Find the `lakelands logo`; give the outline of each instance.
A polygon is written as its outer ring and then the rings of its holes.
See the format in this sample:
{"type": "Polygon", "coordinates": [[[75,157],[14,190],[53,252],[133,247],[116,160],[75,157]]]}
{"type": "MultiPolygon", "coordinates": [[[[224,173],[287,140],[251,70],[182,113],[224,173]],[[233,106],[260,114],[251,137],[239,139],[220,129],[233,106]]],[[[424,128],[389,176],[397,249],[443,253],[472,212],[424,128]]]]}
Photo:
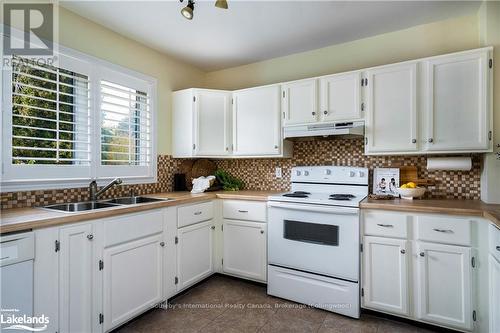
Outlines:
{"type": "Polygon", "coordinates": [[[25,330],[35,332],[45,331],[47,329],[49,322],[49,317],[44,315],[38,316],[16,315],[15,311],[16,312],[20,311],[16,309],[7,311],[8,312],[12,312],[14,313],[4,314],[5,313],[0,314],[0,322],[2,330],[25,330]]]}

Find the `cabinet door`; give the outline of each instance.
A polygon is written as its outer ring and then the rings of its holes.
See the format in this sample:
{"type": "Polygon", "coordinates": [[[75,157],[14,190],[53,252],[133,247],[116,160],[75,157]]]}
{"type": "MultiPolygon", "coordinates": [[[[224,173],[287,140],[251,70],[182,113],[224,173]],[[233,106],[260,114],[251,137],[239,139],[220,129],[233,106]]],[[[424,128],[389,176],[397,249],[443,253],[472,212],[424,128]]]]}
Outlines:
{"type": "Polygon", "coordinates": [[[219,156],[229,154],[230,137],[230,93],[222,91],[221,92],[215,91],[197,90],[195,94],[195,154],[199,156],[219,156]]]}
{"type": "Polygon", "coordinates": [[[498,261],[490,254],[489,257],[489,307],[490,332],[500,332],[500,262],[498,261]]]}
{"type": "Polygon", "coordinates": [[[479,150],[488,150],[490,142],[489,138],[490,124],[490,109],[488,101],[489,96],[488,63],[489,59],[487,50],[476,53],[439,57],[428,61],[427,82],[427,135],[425,139],[427,141],[425,149],[431,151],[447,151],[458,150],[462,151],[479,150]]]}
{"type": "Polygon", "coordinates": [[[261,281],[266,281],[266,268],[267,262],[266,239],[266,223],[253,222],[233,220],[229,220],[225,219],[223,223],[223,242],[224,246],[223,257],[223,272],[261,281]]]}
{"type": "Polygon", "coordinates": [[[281,151],[280,99],[280,89],[278,85],[274,85],[245,90],[233,93],[233,155],[240,155],[257,156],[266,155],[278,155],[281,151]]]}
{"type": "Polygon", "coordinates": [[[178,257],[177,261],[178,269],[178,290],[183,289],[195,283],[212,274],[213,270],[213,235],[215,227],[212,220],[178,229],[178,244],[177,253],[178,257]]]}
{"type": "Polygon", "coordinates": [[[162,235],[158,234],[104,249],[104,328],[106,332],[162,301],[162,248],[161,243],[162,235]]]}
{"type": "Polygon", "coordinates": [[[330,121],[353,120],[362,118],[361,111],[361,99],[360,94],[361,76],[361,72],[355,72],[328,76],[320,79],[320,87],[321,107],[320,112],[322,121],[330,121]]]}
{"type": "Polygon", "coordinates": [[[363,303],[365,307],[381,310],[401,315],[409,315],[408,298],[408,264],[410,252],[408,248],[408,241],[404,240],[387,238],[373,237],[364,237],[363,248],[363,282],[364,294],[363,303]]]}
{"type": "Polygon", "coordinates": [[[60,332],[92,332],[92,278],[94,265],[92,265],[92,238],[92,224],[78,224],[73,226],[64,227],[59,230],[60,251],[59,264],[59,324],[60,332]]]}
{"type": "Polygon", "coordinates": [[[291,125],[317,122],[318,106],[317,81],[316,79],[309,79],[307,80],[303,80],[282,84],[282,109],[284,121],[284,125],[291,125]]]}
{"type": "Polygon", "coordinates": [[[417,288],[418,292],[418,319],[447,326],[468,330],[472,329],[471,280],[472,271],[471,266],[471,248],[456,246],[417,242],[418,278],[417,288]]]}
{"type": "Polygon", "coordinates": [[[417,124],[416,101],[416,63],[388,66],[367,71],[368,82],[366,87],[368,96],[367,102],[366,133],[366,153],[405,152],[412,152],[417,150],[417,124]]]}

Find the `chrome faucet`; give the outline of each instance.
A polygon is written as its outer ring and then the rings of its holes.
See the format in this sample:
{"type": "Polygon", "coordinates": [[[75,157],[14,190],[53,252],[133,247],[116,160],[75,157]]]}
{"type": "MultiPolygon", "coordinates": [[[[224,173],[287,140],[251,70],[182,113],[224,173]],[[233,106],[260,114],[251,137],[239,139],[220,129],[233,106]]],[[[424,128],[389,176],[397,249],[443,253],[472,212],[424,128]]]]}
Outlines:
{"type": "Polygon", "coordinates": [[[120,178],[116,178],[108,184],[103,187],[99,190],[97,188],[97,184],[96,180],[92,180],[89,186],[90,201],[97,201],[97,198],[102,194],[113,186],[118,185],[122,183],[122,181],[120,178]]]}

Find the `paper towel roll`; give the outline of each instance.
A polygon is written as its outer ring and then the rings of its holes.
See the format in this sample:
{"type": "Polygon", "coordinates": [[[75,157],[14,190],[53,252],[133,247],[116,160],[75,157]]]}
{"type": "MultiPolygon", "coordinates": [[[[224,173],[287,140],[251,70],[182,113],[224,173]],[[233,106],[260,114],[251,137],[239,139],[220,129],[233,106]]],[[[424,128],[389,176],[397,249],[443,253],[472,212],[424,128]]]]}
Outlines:
{"type": "Polygon", "coordinates": [[[449,170],[468,171],[472,169],[472,164],[471,157],[427,157],[427,168],[429,171],[436,170],[449,170]]]}

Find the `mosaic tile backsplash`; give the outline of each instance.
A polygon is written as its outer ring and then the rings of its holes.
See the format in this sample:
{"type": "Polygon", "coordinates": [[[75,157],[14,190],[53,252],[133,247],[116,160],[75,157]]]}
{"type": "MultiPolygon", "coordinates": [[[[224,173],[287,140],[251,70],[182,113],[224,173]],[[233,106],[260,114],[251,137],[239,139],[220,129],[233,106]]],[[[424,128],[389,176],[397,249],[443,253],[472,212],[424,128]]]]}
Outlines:
{"type": "MultiPolygon", "coordinates": [[[[329,165],[367,167],[372,172],[375,167],[385,167],[416,166],[418,170],[418,177],[433,180],[436,185],[428,187],[427,198],[468,199],[480,199],[480,189],[481,154],[472,154],[472,171],[426,171],[426,156],[363,156],[364,147],[362,139],[334,138],[336,139],[320,139],[295,142],[293,157],[286,159],[250,159],[216,160],[216,165],[244,181],[245,189],[256,190],[272,190],[287,191],[290,187],[291,167],[298,166],[329,165]],[[275,167],[282,167],[282,178],[275,179],[275,167]]],[[[37,190],[33,191],[1,193],[0,198],[1,209],[16,208],[45,205],[73,201],[83,201],[88,200],[88,188],[83,188],[57,190],[37,190]]],[[[178,172],[182,159],[175,159],[167,155],[158,156],[158,182],[153,184],[127,185],[116,187],[106,192],[103,198],[107,198],[128,195],[132,189],[138,195],[157,193],[172,191],[174,173],[178,172]]]]}
{"type": "Polygon", "coordinates": [[[370,191],[371,189],[371,178],[374,167],[387,167],[416,166],[419,179],[430,179],[435,182],[435,186],[429,186],[425,198],[470,199],[480,199],[480,179],[482,155],[478,154],[472,155],[472,169],[468,171],[426,171],[427,157],[423,155],[413,156],[364,156],[364,143],[362,139],[352,139],[336,138],[334,139],[317,139],[313,141],[298,141],[294,143],[293,157],[289,159],[250,159],[220,160],[216,161],[217,166],[225,170],[244,181],[246,189],[259,190],[281,190],[286,191],[290,189],[291,167],[298,166],[331,165],[340,166],[368,167],[370,171],[370,191]],[[282,167],[282,179],[275,179],[275,167],[282,167]]]}

